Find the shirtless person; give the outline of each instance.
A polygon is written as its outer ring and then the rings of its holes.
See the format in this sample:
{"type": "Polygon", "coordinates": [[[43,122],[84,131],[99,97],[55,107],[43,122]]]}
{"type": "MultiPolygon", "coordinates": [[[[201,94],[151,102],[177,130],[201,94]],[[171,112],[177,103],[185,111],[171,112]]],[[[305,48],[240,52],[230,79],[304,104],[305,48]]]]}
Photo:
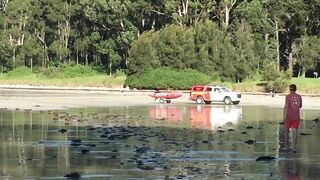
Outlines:
{"type": "Polygon", "coordinates": [[[284,136],[285,134],[285,144],[283,149],[281,150],[286,151],[290,150],[289,149],[289,129],[291,129],[292,135],[292,152],[296,153],[297,139],[298,130],[300,123],[300,109],[302,106],[302,99],[300,95],[296,93],[297,88],[295,84],[291,84],[289,87],[291,93],[287,95],[285,101],[284,111],[283,115],[285,131],[284,136]]]}

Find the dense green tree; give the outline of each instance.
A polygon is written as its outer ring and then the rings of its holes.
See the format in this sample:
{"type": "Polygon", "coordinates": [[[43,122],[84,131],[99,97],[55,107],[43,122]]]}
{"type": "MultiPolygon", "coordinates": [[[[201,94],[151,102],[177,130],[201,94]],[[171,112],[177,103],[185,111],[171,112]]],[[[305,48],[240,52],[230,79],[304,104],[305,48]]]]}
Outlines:
{"type": "Polygon", "coordinates": [[[271,62],[277,61],[277,46],[276,35],[277,31],[273,21],[269,19],[267,10],[264,6],[267,1],[255,0],[250,0],[252,1],[245,0],[237,7],[232,15],[232,17],[234,20],[231,25],[232,31],[237,31],[238,25],[245,21],[250,25],[250,28],[253,34],[254,43],[254,51],[255,61],[258,65],[257,70],[259,70],[271,62]]]}
{"type": "Polygon", "coordinates": [[[49,68],[51,66],[59,66],[66,63],[94,66],[100,71],[112,74],[119,69],[126,69],[129,74],[140,73],[151,69],[168,66],[177,69],[184,69],[191,68],[223,80],[239,81],[251,77],[258,72],[263,72],[267,65],[274,62],[278,63],[278,70],[289,70],[298,69],[296,73],[304,74],[307,70],[318,70],[318,51],[317,47],[320,21],[320,0],[263,0],[171,0],[165,1],[139,0],[54,0],[0,0],[0,59],[2,72],[21,66],[49,68]]]}
{"type": "Polygon", "coordinates": [[[297,0],[293,1],[289,0],[284,0],[280,1],[276,0],[267,0],[264,5],[267,9],[269,18],[273,23],[276,28],[277,33],[279,33],[279,39],[277,43],[280,47],[279,46],[278,54],[282,59],[280,66],[284,69],[290,68],[288,69],[292,72],[292,65],[293,61],[292,56],[292,47],[295,39],[299,38],[306,33],[306,25],[308,14],[308,8],[304,0],[297,0]]]}
{"type": "Polygon", "coordinates": [[[296,64],[298,65],[299,69],[299,76],[305,76],[305,72],[308,70],[315,70],[319,62],[320,56],[320,48],[319,43],[320,45],[320,39],[316,36],[302,36],[302,37],[298,39],[294,42],[293,49],[294,58],[296,59],[296,64]]]}
{"type": "Polygon", "coordinates": [[[159,37],[159,32],[149,31],[150,32],[143,33],[132,45],[132,47],[129,52],[129,61],[128,65],[129,70],[129,74],[138,74],[144,71],[147,71],[152,69],[161,67],[161,63],[158,56],[155,42],[157,42],[159,37]]]}
{"type": "Polygon", "coordinates": [[[170,66],[179,69],[183,69],[188,68],[187,65],[194,61],[195,56],[194,51],[194,38],[192,30],[187,30],[181,26],[177,26],[173,25],[168,27],[161,31],[159,35],[162,38],[159,38],[156,47],[158,52],[158,56],[160,60],[162,66],[167,67],[165,66],[170,66]]]}
{"type": "Polygon", "coordinates": [[[254,35],[251,32],[251,26],[249,25],[244,20],[238,25],[238,29],[234,32],[233,37],[233,43],[236,49],[235,49],[237,57],[236,58],[236,62],[237,66],[235,67],[236,71],[236,79],[238,82],[243,80],[247,78],[248,80],[250,75],[255,74],[255,70],[258,69],[258,62],[256,59],[254,51],[255,43],[254,35]]]}
{"type": "Polygon", "coordinates": [[[308,9],[307,14],[306,22],[307,26],[307,33],[309,34],[316,35],[320,35],[320,1],[318,0],[306,0],[305,2],[307,6],[308,9]]]}
{"type": "Polygon", "coordinates": [[[212,73],[216,72],[217,68],[217,62],[219,59],[219,43],[216,42],[222,42],[222,40],[225,35],[219,28],[218,25],[210,21],[207,21],[202,24],[198,24],[195,29],[195,38],[196,54],[197,60],[198,61],[193,64],[192,68],[196,69],[202,72],[212,72],[212,73]]]}

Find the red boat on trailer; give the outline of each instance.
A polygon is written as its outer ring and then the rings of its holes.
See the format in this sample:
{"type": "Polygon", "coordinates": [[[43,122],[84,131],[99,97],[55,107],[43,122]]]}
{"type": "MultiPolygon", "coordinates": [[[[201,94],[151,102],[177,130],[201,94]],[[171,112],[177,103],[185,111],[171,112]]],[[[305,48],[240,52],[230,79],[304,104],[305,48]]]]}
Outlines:
{"type": "Polygon", "coordinates": [[[164,103],[166,101],[167,103],[171,103],[171,100],[174,99],[181,97],[183,94],[182,92],[176,91],[169,91],[165,92],[155,92],[151,94],[148,95],[150,96],[156,100],[157,100],[158,98],[160,103],[164,103]]]}

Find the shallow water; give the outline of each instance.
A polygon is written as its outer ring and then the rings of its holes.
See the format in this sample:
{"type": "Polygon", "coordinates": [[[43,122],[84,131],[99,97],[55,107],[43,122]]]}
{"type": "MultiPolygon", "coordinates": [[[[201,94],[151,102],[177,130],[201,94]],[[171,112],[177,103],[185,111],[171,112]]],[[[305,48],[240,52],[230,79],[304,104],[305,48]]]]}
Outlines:
{"type": "Polygon", "coordinates": [[[320,116],[320,112],[316,109],[302,109],[302,120],[300,132],[311,134],[299,136],[298,152],[294,154],[279,152],[282,136],[282,124],[281,126],[282,109],[260,106],[186,105],[155,104],[154,106],[150,106],[71,109],[67,111],[47,111],[41,112],[0,110],[0,179],[63,179],[66,174],[77,171],[83,179],[229,179],[315,179],[320,176],[320,153],[317,145],[320,135],[320,122],[312,121],[320,116]],[[256,158],[267,155],[277,159],[267,162],[257,162],[256,158]],[[68,131],[64,133],[58,131],[64,129],[68,131]]]}

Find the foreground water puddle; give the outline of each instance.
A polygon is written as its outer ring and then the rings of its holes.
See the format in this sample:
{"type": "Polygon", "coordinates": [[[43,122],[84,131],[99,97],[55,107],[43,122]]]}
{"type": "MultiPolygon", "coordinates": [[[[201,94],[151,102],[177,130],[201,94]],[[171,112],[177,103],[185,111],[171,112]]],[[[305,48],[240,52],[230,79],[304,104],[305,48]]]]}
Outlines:
{"type": "Polygon", "coordinates": [[[165,105],[129,107],[90,108],[71,109],[67,111],[28,112],[4,110],[0,111],[0,133],[2,140],[0,144],[0,166],[2,179],[65,179],[66,175],[74,173],[83,179],[216,179],[225,178],[240,179],[244,178],[253,179],[258,178],[285,179],[292,171],[301,178],[312,178],[320,176],[320,158],[317,145],[320,134],[320,123],[314,120],[320,117],[318,110],[303,110],[303,119],[300,131],[311,135],[299,135],[298,153],[280,153],[280,145],[283,140],[282,130],[283,126],[280,122],[282,117],[282,109],[273,107],[204,105],[200,106],[194,105],[181,106],[165,105]],[[262,161],[256,161],[260,157],[266,158],[262,161]]]}

